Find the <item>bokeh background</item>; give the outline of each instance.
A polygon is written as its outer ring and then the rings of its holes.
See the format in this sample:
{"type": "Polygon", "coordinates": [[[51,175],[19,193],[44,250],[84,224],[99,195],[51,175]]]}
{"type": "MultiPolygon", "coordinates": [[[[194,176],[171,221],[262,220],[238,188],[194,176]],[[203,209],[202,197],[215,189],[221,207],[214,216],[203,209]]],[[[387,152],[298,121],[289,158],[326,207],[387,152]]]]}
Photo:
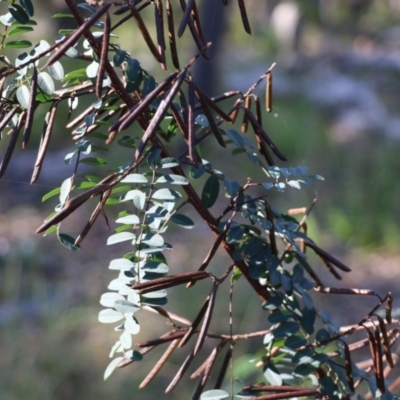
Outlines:
{"type": "MultiPolygon", "coordinates": [[[[211,96],[232,89],[245,90],[274,63],[274,112],[264,116],[267,131],[288,158],[291,166],[306,165],[311,172],[325,176],[325,181],[316,187],[274,196],[273,203],[281,209],[308,206],[317,195],[318,202],[308,222],[310,235],[322,246],[342,259],[353,271],[338,283],[319,266],[319,273],[324,276],[328,285],[370,288],[384,294],[390,289],[398,299],[400,249],[399,209],[400,133],[399,95],[400,83],[400,2],[396,0],[371,0],[247,1],[253,36],[247,35],[243,30],[236,1],[226,7],[214,0],[198,1],[203,14],[206,38],[212,42],[212,62],[198,62],[193,71],[201,87],[211,96]]],[[[153,351],[144,361],[115,372],[105,384],[102,378],[110,348],[118,336],[110,327],[98,323],[99,299],[114,274],[106,268],[110,260],[124,253],[123,245],[115,249],[104,246],[108,233],[105,223],[99,220],[78,253],[72,253],[61,246],[54,235],[43,237],[34,235],[35,230],[56,204],[56,200],[41,204],[41,197],[71,175],[71,166],[66,166],[62,158],[75,148],[63,122],[67,108],[61,111],[41,177],[33,187],[29,184],[45,113],[36,115],[34,136],[26,150],[17,149],[6,174],[0,183],[0,398],[7,400],[131,399],[135,398],[152,399],[161,395],[178,368],[187,350],[178,351],[149,388],[138,394],[137,386],[151,368],[159,352],[153,351]]],[[[200,233],[172,229],[167,240],[174,245],[174,251],[167,255],[173,273],[196,269],[211,245],[213,238],[208,229],[200,223],[200,233]]],[[[59,30],[74,27],[71,19],[52,19],[53,14],[66,11],[63,0],[53,0],[48,2],[34,1],[39,29],[28,37],[34,44],[43,38],[52,43],[59,30]]],[[[236,332],[241,333],[265,327],[258,300],[247,295],[245,283],[239,283],[234,302],[236,332]]],[[[362,298],[335,298],[335,305],[329,298],[318,296],[319,306],[333,314],[339,323],[355,323],[375,302],[362,298]]],[[[161,78],[165,76],[151,58],[135,25],[131,23],[117,32],[121,46],[141,61],[143,67],[161,78]]],[[[229,176],[252,177],[252,169],[239,161],[233,165],[211,140],[205,144],[204,156],[229,176]]],[[[170,307],[190,319],[203,302],[200,294],[207,287],[197,284],[189,295],[182,289],[169,296],[170,307]]],[[[260,355],[261,339],[256,343],[244,343],[237,351],[247,353],[234,372],[238,388],[246,377],[262,378],[261,372],[255,373],[249,360],[260,355]]],[[[164,322],[143,313],[139,318],[144,331],[154,331],[155,338],[166,329],[164,322]]],[[[64,228],[71,234],[78,234],[91,210],[87,208],[67,220],[64,228]]],[[[186,33],[178,44],[182,63],[195,53],[190,36],[186,33]]],[[[168,398],[188,399],[195,385],[186,378],[168,398]]],[[[212,329],[226,331],[227,302],[222,302],[220,317],[212,329]]],[[[85,67],[84,61],[64,60],[66,71],[85,67]]],[[[222,251],[213,263],[212,269],[229,261],[222,251]]],[[[3,132],[0,150],[3,155],[9,140],[3,132]]],[[[151,26],[153,13],[149,10],[143,13],[151,26]]],[[[0,14],[6,13],[7,3],[0,3],[0,14]]],[[[121,154],[116,154],[110,164],[120,162],[121,154]]],[[[3,51],[12,61],[16,53],[3,51]]],[[[140,334],[137,341],[149,336],[140,334]]],[[[176,20],[181,15],[176,8],[176,20]]],[[[110,208],[110,218],[116,214],[110,208]]]]}

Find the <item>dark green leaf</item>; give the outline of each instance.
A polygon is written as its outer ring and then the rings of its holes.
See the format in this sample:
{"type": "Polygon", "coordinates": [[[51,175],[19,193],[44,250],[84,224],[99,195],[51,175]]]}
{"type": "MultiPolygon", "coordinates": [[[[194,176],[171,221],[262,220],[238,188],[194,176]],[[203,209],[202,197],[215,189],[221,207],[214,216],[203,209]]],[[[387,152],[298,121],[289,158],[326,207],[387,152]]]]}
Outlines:
{"type": "Polygon", "coordinates": [[[295,349],[299,347],[303,346],[307,344],[307,340],[303,337],[298,335],[294,335],[289,337],[285,340],[284,346],[289,348],[291,349],[295,349]]]}
{"type": "Polygon", "coordinates": [[[292,335],[298,332],[299,328],[300,330],[299,324],[291,321],[285,321],[287,322],[282,322],[277,328],[273,330],[273,334],[275,338],[284,338],[292,335]]]}
{"type": "Polygon", "coordinates": [[[193,221],[188,217],[182,214],[175,214],[171,216],[171,221],[182,227],[186,229],[190,229],[194,228],[195,225],[193,221]]]}
{"type": "Polygon", "coordinates": [[[127,52],[123,50],[118,49],[115,53],[113,59],[114,65],[115,67],[119,67],[124,61],[127,55],[127,52]]]}
{"type": "Polygon", "coordinates": [[[27,24],[29,20],[29,16],[22,6],[17,4],[13,4],[8,7],[9,11],[16,21],[23,25],[27,24]]]}
{"type": "Polygon", "coordinates": [[[262,308],[266,310],[270,310],[271,311],[276,309],[280,307],[281,306],[283,301],[282,298],[281,298],[277,296],[273,296],[275,297],[270,297],[267,301],[262,304],[262,308]]]}
{"type": "Polygon", "coordinates": [[[28,32],[33,31],[33,28],[28,26],[20,26],[13,28],[9,30],[7,35],[8,37],[12,36],[16,34],[24,33],[28,32]]]}
{"type": "Polygon", "coordinates": [[[135,59],[130,58],[127,62],[127,67],[125,72],[127,80],[128,81],[134,81],[139,72],[139,70],[141,70],[139,61],[135,59]]]}
{"type": "Polygon", "coordinates": [[[19,41],[14,41],[6,42],[4,46],[6,48],[28,48],[32,46],[32,44],[30,41],[24,40],[17,40],[19,41]]]}
{"type": "Polygon", "coordinates": [[[322,342],[330,339],[331,335],[330,334],[326,329],[323,328],[319,330],[318,331],[316,334],[315,339],[320,342],[322,342]]]}
{"type": "Polygon", "coordinates": [[[86,157],[88,158],[81,159],[79,162],[84,164],[96,166],[105,166],[107,163],[105,159],[98,157],[86,157]]]}
{"type": "Polygon", "coordinates": [[[69,235],[68,234],[58,233],[57,235],[59,240],[63,246],[64,246],[68,249],[73,251],[77,251],[80,250],[80,246],[78,245],[74,245],[75,239],[69,235]]]}
{"type": "Polygon", "coordinates": [[[301,319],[301,324],[306,333],[311,334],[314,332],[314,324],[316,316],[316,313],[314,308],[308,309],[310,308],[305,307],[303,311],[303,315],[301,319]]]}
{"type": "Polygon", "coordinates": [[[218,197],[220,184],[219,185],[219,180],[215,175],[211,175],[207,180],[204,186],[201,197],[202,203],[206,206],[204,207],[210,208],[214,205],[218,197]]]}
{"type": "Polygon", "coordinates": [[[34,8],[32,3],[31,0],[19,0],[21,5],[29,15],[31,18],[34,14],[34,8]]]}

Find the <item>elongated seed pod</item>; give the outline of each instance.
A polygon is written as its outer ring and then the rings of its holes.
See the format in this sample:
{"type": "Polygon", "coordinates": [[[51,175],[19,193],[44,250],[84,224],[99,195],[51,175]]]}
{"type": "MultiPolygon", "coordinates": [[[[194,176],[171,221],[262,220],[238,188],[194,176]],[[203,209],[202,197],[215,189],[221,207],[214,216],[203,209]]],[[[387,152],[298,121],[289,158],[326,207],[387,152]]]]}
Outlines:
{"type": "Polygon", "coordinates": [[[272,73],[270,70],[266,75],[266,111],[268,112],[272,112],[272,105],[273,107],[272,98],[272,73]]]}
{"type": "Polygon", "coordinates": [[[102,45],[101,49],[99,66],[96,83],[96,94],[99,99],[102,97],[102,93],[103,81],[108,54],[108,50],[110,35],[110,17],[107,11],[106,15],[103,34],[102,39],[102,45]]]}

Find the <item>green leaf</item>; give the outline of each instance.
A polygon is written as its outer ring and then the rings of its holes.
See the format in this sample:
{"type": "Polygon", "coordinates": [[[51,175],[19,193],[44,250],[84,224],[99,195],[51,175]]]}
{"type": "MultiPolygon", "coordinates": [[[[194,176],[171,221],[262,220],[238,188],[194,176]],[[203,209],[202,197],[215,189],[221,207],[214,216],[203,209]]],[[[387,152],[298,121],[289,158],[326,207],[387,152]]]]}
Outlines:
{"type": "Polygon", "coordinates": [[[50,198],[55,196],[59,194],[61,190],[61,188],[59,187],[52,190],[46,194],[42,197],[42,202],[44,202],[50,198]]]}
{"type": "Polygon", "coordinates": [[[117,365],[125,358],[121,356],[112,360],[107,367],[104,373],[104,380],[108,379],[108,378],[113,372],[117,366],[117,365]]]}
{"type": "Polygon", "coordinates": [[[105,166],[107,163],[108,162],[104,159],[99,157],[86,157],[88,158],[81,159],[79,162],[83,164],[91,165],[96,166],[105,166]]]}
{"type": "Polygon", "coordinates": [[[174,190],[165,188],[157,190],[152,196],[152,199],[168,201],[177,201],[181,199],[182,195],[178,192],[174,190]]]}
{"type": "Polygon", "coordinates": [[[44,72],[40,72],[38,75],[38,85],[42,91],[46,94],[51,95],[54,93],[55,89],[54,82],[50,75],[48,73],[44,72]]]}
{"type": "Polygon", "coordinates": [[[214,389],[202,393],[200,399],[201,400],[214,400],[223,399],[229,397],[229,393],[223,390],[218,389],[214,389]]]}
{"type": "Polygon", "coordinates": [[[195,225],[193,221],[188,217],[182,214],[175,214],[171,216],[170,220],[180,226],[186,229],[191,229],[195,227],[195,225]]]}
{"type": "Polygon", "coordinates": [[[137,237],[131,232],[121,232],[110,236],[107,241],[107,245],[110,245],[118,243],[129,240],[133,240],[137,237]]]}
{"type": "Polygon", "coordinates": [[[157,179],[156,184],[162,183],[166,183],[178,185],[186,185],[190,182],[186,178],[180,175],[172,174],[168,174],[162,176],[157,179]]]}
{"type": "Polygon", "coordinates": [[[29,32],[33,31],[33,28],[28,26],[19,26],[14,28],[13,28],[8,31],[7,36],[8,37],[18,34],[23,33],[29,32]]]}
{"type": "Polygon", "coordinates": [[[118,311],[124,314],[132,314],[139,310],[141,308],[133,303],[132,303],[125,300],[116,300],[114,304],[114,308],[118,311]]]}
{"type": "Polygon", "coordinates": [[[25,11],[23,7],[17,4],[13,4],[8,7],[8,9],[11,14],[15,19],[17,21],[21,24],[24,25],[28,23],[29,21],[29,16],[27,12],[25,11]]]}
{"type": "Polygon", "coordinates": [[[32,46],[32,44],[30,41],[24,40],[17,40],[19,41],[14,41],[6,42],[4,46],[6,48],[28,48],[32,46]]]}
{"type": "Polygon", "coordinates": [[[62,80],[64,82],[69,81],[67,80],[81,79],[86,77],[86,70],[84,67],[83,69],[79,69],[71,72],[65,75],[62,80]]]}
{"type": "Polygon", "coordinates": [[[74,14],[66,13],[57,13],[53,15],[52,18],[76,18],[72,15],[74,14]]]}
{"type": "Polygon", "coordinates": [[[68,249],[73,251],[77,251],[80,250],[80,246],[74,244],[75,240],[74,238],[67,234],[59,233],[57,235],[59,240],[63,246],[64,246],[68,249]]]}
{"type": "Polygon", "coordinates": [[[34,14],[34,8],[32,3],[31,0],[19,0],[22,7],[23,7],[30,17],[32,17],[34,14]]]}
{"type": "Polygon", "coordinates": [[[206,208],[210,208],[213,206],[217,199],[218,198],[219,190],[220,185],[219,180],[215,175],[210,175],[205,184],[202,192],[201,199],[206,208]]]}

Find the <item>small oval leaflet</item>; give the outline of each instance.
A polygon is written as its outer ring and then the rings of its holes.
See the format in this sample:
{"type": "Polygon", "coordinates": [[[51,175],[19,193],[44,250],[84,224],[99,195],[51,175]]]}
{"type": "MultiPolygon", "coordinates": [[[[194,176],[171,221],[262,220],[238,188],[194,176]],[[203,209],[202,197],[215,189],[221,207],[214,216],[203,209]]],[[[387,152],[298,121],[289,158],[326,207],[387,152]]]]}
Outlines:
{"type": "Polygon", "coordinates": [[[117,365],[125,358],[121,356],[112,360],[107,367],[104,373],[104,380],[106,380],[113,372],[117,366],[117,365]]]}
{"type": "Polygon", "coordinates": [[[141,308],[136,305],[132,303],[125,300],[116,300],[114,304],[114,308],[119,312],[125,314],[132,314],[139,310],[141,308]]]}
{"type": "Polygon", "coordinates": [[[172,201],[177,201],[181,199],[182,195],[178,192],[174,190],[165,188],[164,189],[160,189],[155,192],[152,196],[152,198],[157,200],[172,201]]]}
{"type": "Polygon", "coordinates": [[[121,334],[120,339],[121,344],[124,349],[130,349],[132,346],[132,337],[130,333],[126,331],[121,334]]]}
{"type": "Polygon", "coordinates": [[[127,315],[126,318],[124,326],[125,326],[126,331],[133,335],[138,334],[140,331],[140,326],[137,320],[133,316],[129,315],[127,315]]]}
{"type": "Polygon", "coordinates": [[[195,225],[193,221],[188,217],[182,214],[175,214],[171,216],[171,221],[185,229],[191,229],[195,227],[195,225]]]}
{"type": "Polygon", "coordinates": [[[140,191],[140,190],[135,189],[135,190],[128,191],[125,195],[120,197],[119,201],[121,202],[129,200],[133,200],[134,205],[140,210],[144,209],[146,200],[146,195],[145,193],[140,191]]]}
{"type": "Polygon", "coordinates": [[[145,298],[149,298],[154,299],[159,298],[163,298],[167,296],[167,292],[164,288],[163,290],[153,291],[155,292],[149,292],[142,295],[145,298]]]}
{"type": "Polygon", "coordinates": [[[22,85],[17,89],[16,94],[17,99],[20,105],[23,109],[27,109],[29,107],[29,103],[30,95],[29,90],[26,85],[22,85]]]}
{"type": "Polygon", "coordinates": [[[283,382],[282,378],[274,366],[270,363],[268,363],[265,368],[264,371],[264,375],[265,377],[271,385],[281,386],[283,382]]]}
{"type": "Polygon", "coordinates": [[[102,305],[105,307],[110,307],[108,308],[114,307],[114,302],[117,300],[125,300],[125,298],[121,295],[117,293],[109,292],[107,293],[105,293],[101,296],[100,303],[102,305]]]}
{"type": "Polygon", "coordinates": [[[100,311],[98,318],[100,323],[112,323],[120,321],[124,316],[122,312],[117,311],[110,308],[103,310],[100,311]]]}
{"type": "Polygon", "coordinates": [[[140,223],[139,217],[135,215],[131,214],[133,215],[127,215],[119,218],[114,222],[118,223],[125,224],[135,225],[140,223]]]}
{"type": "Polygon", "coordinates": [[[156,182],[156,184],[161,183],[166,183],[178,185],[186,185],[190,182],[186,178],[180,175],[172,174],[167,174],[169,175],[164,175],[158,178],[156,182]]]}
{"type": "Polygon", "coordinates": [[[134,234],[130,232],[121,232],[110,236],[107,241],[107,245],[118,243],[129,240],[133,240],[136,238],[135,234],[134,234]]]}
{"type": "Polygon", "coordinates": [[[215,175],[211,175],[207,180],[205,184],[203,189],[201,198],[202,202],[207,208],[211,208],[215,203],[218,197],[220,184],[219,185],[219,180],[215,175]]]}
{"type": "Polygon", "coordinates": [[[223,399],[229,397],[229,393],[226,392],[226,391],[218,389],[213,389],[215,390],[210,390],[202,393],[200,399],[203,400],[214,400],[223,399]]]}
{"type": "Polygon", "coordinates": [[[122,183],[148,183],[148,179],[143,175],[134,173],[135,174],[130,174],[125,177],[121,182],[122,183]]]}
{"type": "Polygon", "coordinates": [[[62,233],[58,233],[58,238],[61,244],[68,249],[73,251],[77,251],[80,250],[80,247],[81,246],[73,244],[75,243],[75,239],[69,235],[67,234],[62,233]]]}
{"type": "Polygon", "coordinates": [[[159,161],[161,168],[172,168],[178,166],[179,166],[179,162],[177,159],[173,158],[165,158],[159,161]]]}
{"type": "Polygon", "coordinates": [[[169,266],[164,263],[159,262],[155,261],[148,261],[141,267],[141,271],[144,271],[156,273],[167,273],[169,270],[169,266]]]}
{"type": "Polygon", "coordinates": [[[54,93],[55,89],[55,88],[53,80],[50,75],[46,72],[40,72],[38,75],[38,85],[43,92],[50,95],[54,93]]]}
{"type": "Polygon", "coordinates": [[[53,79],[58,80],[62,80],[64,77],[64,70],[62,64],[58,61],[56,61],[56,62],[49,66],[48,65],[48,70],[53,79]]]}
{"type": "Polygon", "coordinates": [[[110,262],[109,269],[112,270],[128,270],[132,268],[134,266],[133,262],[129,260],[124,258],[119,258],[121,259],[115,259],[110,262]]]}
{"type": "Polygon", "coordinates": [[[151,234],[151,233],[145,235],[141,242],[146,244],[151,247],[159,247],[163,246],[164,242],[164,240],[161,235],[157,234],[151,234]]]}

